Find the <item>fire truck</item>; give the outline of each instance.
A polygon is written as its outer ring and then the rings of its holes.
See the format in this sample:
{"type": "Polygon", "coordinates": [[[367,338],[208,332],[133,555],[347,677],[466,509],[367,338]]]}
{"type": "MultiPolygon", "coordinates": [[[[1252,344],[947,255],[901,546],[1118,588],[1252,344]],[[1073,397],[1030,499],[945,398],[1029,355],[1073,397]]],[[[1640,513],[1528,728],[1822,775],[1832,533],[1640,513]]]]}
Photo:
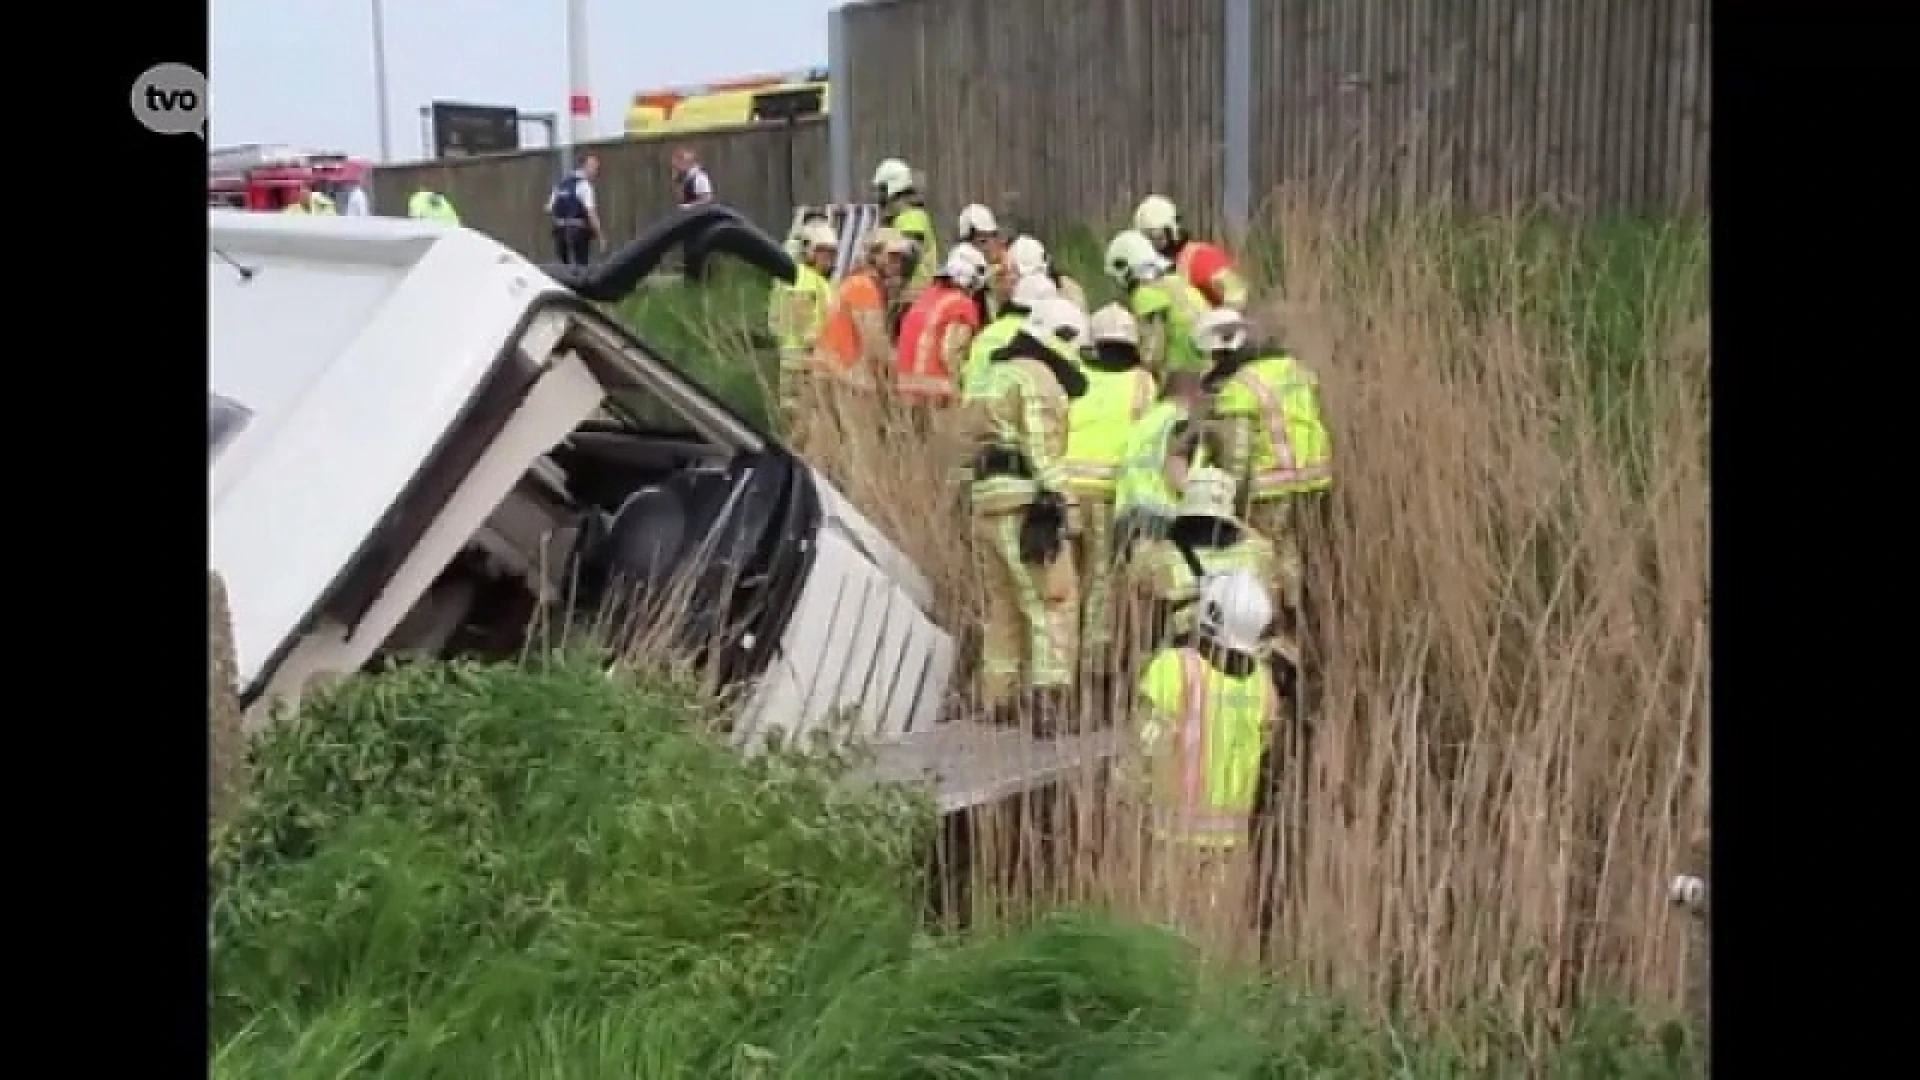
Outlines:
{"type": "Polygon", "coordinates": [[[262,211],[279,211],[295,199],[303,188],[318,191],[340,202],[346,188],[361,183],[369,165],[341,153],[317,151],[284,145],[250,144],[212,150],[209,154],[209,206],[262,211]]]}

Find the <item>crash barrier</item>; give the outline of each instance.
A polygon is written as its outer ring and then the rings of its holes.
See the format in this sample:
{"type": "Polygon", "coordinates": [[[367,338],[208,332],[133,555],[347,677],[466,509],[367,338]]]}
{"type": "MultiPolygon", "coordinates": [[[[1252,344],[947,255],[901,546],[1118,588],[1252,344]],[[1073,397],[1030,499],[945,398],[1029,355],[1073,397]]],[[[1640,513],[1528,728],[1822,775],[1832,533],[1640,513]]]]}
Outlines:
{"type": "Polygon", "coordinates": [[[789,230],[788,237],[797,237],[803,222],[814,215],[825,215],[838,238],[838,250],[831,278],[837,280],[849,270],[857,257],[861,245],[872,230],[878,227],[881,212],[878,204],[832,204],[816,206],[800,206],[795,208],[789,230]]]}

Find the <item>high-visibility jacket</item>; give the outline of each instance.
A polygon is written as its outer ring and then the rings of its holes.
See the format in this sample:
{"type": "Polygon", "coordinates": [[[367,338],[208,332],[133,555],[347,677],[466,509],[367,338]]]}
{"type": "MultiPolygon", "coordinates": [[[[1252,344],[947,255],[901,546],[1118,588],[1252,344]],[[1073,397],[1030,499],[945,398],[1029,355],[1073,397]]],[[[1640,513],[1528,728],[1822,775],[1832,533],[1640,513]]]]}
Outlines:
{"type": "Polygon", "coordinates": [[[1011,313],[1003,313],[994,318],[976,334],[970,347],[961,376],[961,390],[964,397],[984,390],[986,377],[990,372],[992,355],[1009,344],[1024,324],[1025,316],[1011,313]]]}
{"type": "Polygon", "coordinates": [[[1256,501],[1332,487],[1331,441],[1321,416],[1316,379],[1308,369],[1287,353],[1271,353],[1243,365],[1220,387],[1213,401],[1213,423],[1220,436],[1218,466],[1236,477],[1247,500],[1256,501]]]}
{"type": "Polygon", "coordinates": [[[931,217],[923,207],[909,204],[886,210],[882,218],[882,224],[893,228],[915,240],[918,247],[917,261],[907,285],[908,292],[916,292],[930,283],[933,273],[940,268],[940,252],[931,217]]]}
{"type": "Polygon", "coordinates": [[[1192,330],[1195,321],[1210,308],[1205,297],[1182,277],[1175,275],[1136,285],[1129,296],[1129,306],[1136,319],[1143,327],[1151,323],[1160,329],[1164,356],[1150,357],[1150,364],[1157,363],[1165,370],[1205,370],[1210,362],[1193,341],[1192,330]]]}
{"type": "Polygon", "coordinates": [[[1045,363],[1022,356],[993,361],[979,391],[968,396],[967,408],[980,416],[975,426],[984,433],[984,445],[1003,454],[1019,456],[1025,476],[1007,472],[973,475],[969,491],[972,508],[981,515],[1013,512],[1031,504],[1040,488],[1070,497],[1064,465],[1070,398],[1045,363]]]}
{"type": "Polygon", "coordinates": [[[297,214],[336,215],[337,211],[333,200],[321,192],[309,192],[304,200],[293,202],[284,207],[282,212],[297,214]]]}
{"type": "Polygon", "coordinates": [[[1153,406],[1157,393],[1157,383],[1150,371],[1137,367],[1113,372],[1082,364],[1088,384],[1087,392],[1070,403],[1069,430],[1065,453],[1068,482],[1077,495],[1105,499],[1114,497],[1116,478],[1129,433],[1136,422],[1153,406]]]}
{"type": "Polygon", "coordinates": [[[1178,401],[1162,400],[1151,407],[1132,425],[1124,441],[1115,480],[1115,508],[1118,514],[1137,509],[1172,516],[1179,498],[1165,475],[1165,466],[1175,429],[1188,418],[1187,409],[1178,401]]]}
{"type": "Polygon", "coordinates": [[[422,190],[414,192],[409,198],[407,209],[408,216],[414,219],[438,221],[457,226],[461,221],[450,200],[437,192],[422,190]]]}
{"type": "Polygon", "coordinates": [[[860,323],[877,324],[880,333],[884,334],[886,315],[882,289],[873,271],[863,269],[850,274],[840,282],[831,302],[814,350],[815,366],[820,373],[842,379],[857,387],[872,388],[876,374],[865,354],[868,347],[860,323]]]}
{"type": "Polygon", "coordinates": [[[955,394],[954,373],[967,357],[967,346],[979,328],[979,312],[971,293],[938,280],[921,293],[904,314],[896,347],[894,379],[897,392],[906,399],[933,402],[950,402],[955,394]]]}
{"type": "Polygon", "coordinates": [[[1148,763],[1148,792],[1153,831],[1164,840],[1210,848],[1233,848],[1245,843],[1257,792],[1260,760],[1278,714],[1279,699],[1265,664],[1256,662],[1246,674],[1236,678],[1214,666],[1194,648],[1170,646],[1153,655],[1138,687],[1147,707],[1139,735],[1148,763]]]}
{"type": "Polygon", "coordinates": [[[1181,248],[1174,262],[1179,275],[1203,295],[1212,307],[1227,306],[1244,312],[1248,297],[1246,285],[1235,269],[1231,258],[1225,250],[1213,244],[1189,240],[1181,248]]]}
{"type": "Polygon", "coordinates": [[[803,262],[797,265],[797,276],[792,284],[776,281],[769,293],[768,312],[768,329],[775,339],[779,350],[781,369],[786,372],[800,372],[808,368],[810,353],[820,336],[833,296],[832,282],[812,266],[803,262]]]}
{"type": "Polygon", "coordinates": [[[1132,554],[1127,564],[1127,580],[1135,591],[1164,606],[1169,636],[1177,636],[1194,632],[1201,577],[1234,570],[1250,573],[1278,595],[1292,595],[1288,591],[1300,567],[1285,564],[1272,540],[1241,524],[1236,542],[1219,546],[1192,546],[1193,563],[1171,538],[1161,537],[1148,541],[1132,554]]]}

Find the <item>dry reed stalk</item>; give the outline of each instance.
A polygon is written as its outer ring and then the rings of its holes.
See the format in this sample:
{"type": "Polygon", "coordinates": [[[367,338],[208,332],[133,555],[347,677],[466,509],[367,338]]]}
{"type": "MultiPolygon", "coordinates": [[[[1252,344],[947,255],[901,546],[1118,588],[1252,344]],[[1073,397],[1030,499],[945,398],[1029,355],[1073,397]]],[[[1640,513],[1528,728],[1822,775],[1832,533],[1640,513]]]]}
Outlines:
{"type": "MultiPolygon", "coordinates": [[[[1283,206],[1273,216],[1284,244],[1285,292],[1257,308],[1318,370],[1341,469],[1329,536],[1312,565],[1311,591],[1328,598],[1317,633],[1326,657],[1310,776],[1289,776],[1298,849],[1285,859],[1283,901],[1267,948],[1270,962],[1323,987],[1352,992],[1375,1004],[1435,1009],[1494,998],[1524,1021],[1552,1019],[1581,994],[1603,990],[1666,1006],[1680,1005],[1686,965],[1684,927],[1665,898],[1665,882],[1707,803],[1705,289],[1645,298],[1649,331],[1634,361],[1631,459],[1584,373],[1583,341],[1530,312],[1556,267],[1512,234],[1466,282],[1432,221],[1409,220],[1371,239],[1337,219],[1283,206]]],[[[801,448],[933,577],[945,625],[970,627],[978,593],[942,457],[891,418],[884,401],[838,401],[833,423],[801,448]]],[[[1074,843],[1052,845],[1047,873],[1023,872],[991,902],[1000,918],[1067,901],[1141,911],[1151,906],[1137,852],[1112,839],[1128,832],[1112,786],[1092,778],[1061,786],[1074,843]]],[[[983,813],[975,860],[993,869],[1034,840],[994,832],[1029,827],[983,813]]],[[[1235,956],[1257,956],[1258,939],[1242,921],[1235,956]]]]}

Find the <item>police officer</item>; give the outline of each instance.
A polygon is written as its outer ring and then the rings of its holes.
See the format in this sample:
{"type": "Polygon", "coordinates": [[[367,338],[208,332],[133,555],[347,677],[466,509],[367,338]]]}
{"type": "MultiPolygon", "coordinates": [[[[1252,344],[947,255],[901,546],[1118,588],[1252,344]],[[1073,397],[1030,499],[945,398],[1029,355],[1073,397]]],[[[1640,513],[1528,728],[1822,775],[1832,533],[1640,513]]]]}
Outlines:
{"type": "Polygon", "coordinates": [[[685,209],[711,202],[714,198],[714,189],[708,173],[700,163],[694,151],[685,147],[674,150],[672,157],[672,166],[680,209],[685,209]]]}
{"type": "Polygon", "coordinates": [[[577,168],[556,184],[547,201],[546,209],[552,220],[553,235],[557,258],[562,264],[583,266],[589,264],[594,246],[604,253],[607,244],[598,213],[594,184],[601,162],[595,153],[586,153],[580,157],[577,168]]]}

